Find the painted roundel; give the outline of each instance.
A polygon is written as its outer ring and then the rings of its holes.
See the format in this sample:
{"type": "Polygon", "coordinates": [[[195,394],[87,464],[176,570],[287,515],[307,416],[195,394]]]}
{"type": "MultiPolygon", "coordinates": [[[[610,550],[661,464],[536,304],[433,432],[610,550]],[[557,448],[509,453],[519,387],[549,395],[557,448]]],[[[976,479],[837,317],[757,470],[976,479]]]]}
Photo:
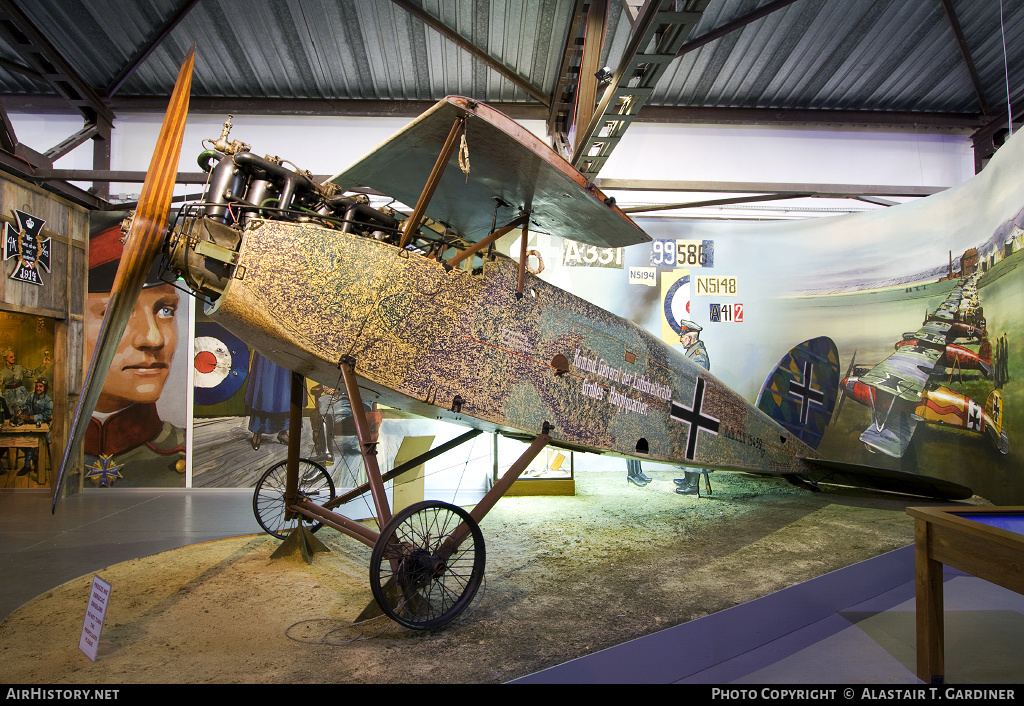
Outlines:
{"type": "Polygon", "coordinates": [[[677,335],[680,331],[679,320],[686,320],[690,318],[690,306],[689,291],[690,275],[684,275],[673,283],[666,294],[664,301],[664,314],[667,321],[677,335]],[[682,289],[685,285],[687,289],[682,289]]]}
{"type": "Polygon", "coordinates": [[[194,403],[198,405],[211,405],[226,401],[240,389],[247,376],[249,360],[249,349],[243,341],[216,324],[201,322],[196,324],[196,335],[194,345],[194,403]]]}

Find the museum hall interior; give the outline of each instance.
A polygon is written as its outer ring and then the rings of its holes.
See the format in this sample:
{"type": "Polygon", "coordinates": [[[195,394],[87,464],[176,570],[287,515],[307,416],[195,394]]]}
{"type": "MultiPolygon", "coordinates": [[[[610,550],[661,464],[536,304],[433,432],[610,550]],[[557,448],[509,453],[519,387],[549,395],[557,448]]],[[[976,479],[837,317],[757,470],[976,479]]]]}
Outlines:
{"type": "Polygon", "coordinates": [[[1019,315],[1024,286],[1024,138],[1015,135],[1024,111],[1024,2],[1008,0],[0,0],[0,190],[4,271],[0,281],[0,533],[5,580],[0,585],[0,680],[12,685],[403,683],[672,683],[756,698],[1011,698],[1024,670],[1024,320],[1019,315]],[[810,690],[744,690],[744,685],[833,685],[810,690]]]}

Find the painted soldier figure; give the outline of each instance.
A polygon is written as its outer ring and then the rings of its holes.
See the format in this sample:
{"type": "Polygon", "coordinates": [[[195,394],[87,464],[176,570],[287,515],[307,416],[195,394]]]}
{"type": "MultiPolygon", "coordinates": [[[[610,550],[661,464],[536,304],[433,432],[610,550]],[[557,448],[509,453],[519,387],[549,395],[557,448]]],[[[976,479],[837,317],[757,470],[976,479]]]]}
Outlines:
{"type": "Polygon", "coordinates": [[[17,415],[29,394],[24,380],[40,375],[51,361],[48,356],[44,356],[44,360],[40,366],[34,369],[27,369],[16,363],[16,356],[12,348],[7,348],[1,352],[4,362],[0,370],[0,379],[2,379],[3,391],[2,393],[11,414],[17,415]]]}
{"type": "MultiPolygon", "coordinates": [[[[158,263],[150,272],[116,352],[85,435],[86,479],[101,487],[185,486],[185,430],[161,419],[156,405],[163,391],[177,342],[176,316],[179,303],[177,289],[160,279],[158,263]]],[[[123,248],[119,226],[113,226],[91,237],[86,327],[87,355],[94,350],[123,248]]]]}
{"type": "MultiPolygon", "coordinates": [[[[702,327],[691,321],[684,320],[679,322],[680,326],[680,344],[685,348],[685,357],[696,363],[706,370],[710,370],[710,363],[705,344],[699,338],[702,327]]],[[[684,472],[684,479],[673,479],[677,487],[675,492],[684,495],[699,495],[700,479],[703,474],[708,488],[710,491],[709,474],[712,469],[703,469],[691,470],[684,467],[680,467],[684,472]]]]}
{"type": "Polygon", "coordinates": [[[685,356],[699,365],[706,370],[710,370],[710,363],[707,351],[704,342],[699,337],[702,327],[691,321],[680,321],[680,344],[685,348],[685,356]]]}
{"type": "MultiPolygon", "coordinates": [[[[48,394],[48,381],[44,378],[38,378],[35,382],[33,392],[23,404],[20,416],[22,423],[33,424],[37,427],[50,422],[53,414],[53,400],[48,394]]],[[[25,456],[25,463],[19,475],[38,471],[38,448],[30,447],[24,450],[25,456]]],[[[47,433],[46,444],[50,444],[50,434],[47,433]]]]}
{"type": "MultiPolygon", "coordinates": [[[[705,345],[699,338],[702,327],[691,321],[684,320],[679,322],[680,326],[679,339],[685,350],[685,356],[705,369],[709,371],[710,364],[705,345]]],[[[711,469],[704,469],[692,471],[683,468],[685,479],[675,479],[677,493],[686,495],[691,494],[699,494],[699,483],[702,473],[706,478],[711,469]]],[[[651,478],[645,475],[642,470],[641,461],[630,458],[627,462],[627,481],[641,488],[651,482],[651,478]]]]}

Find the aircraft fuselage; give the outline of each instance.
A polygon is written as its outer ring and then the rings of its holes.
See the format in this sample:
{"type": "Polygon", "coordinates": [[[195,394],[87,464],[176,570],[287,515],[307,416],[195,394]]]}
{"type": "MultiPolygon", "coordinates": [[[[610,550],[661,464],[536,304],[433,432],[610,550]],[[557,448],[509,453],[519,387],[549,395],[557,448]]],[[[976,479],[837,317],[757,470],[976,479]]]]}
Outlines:
{"type": "Polygon", "coordinates": [[[502,255],[485,261],[482,270],[447,269],[442,263],[388,243],[308,223],[253,219],[244,229],[238,252],[236,274],[207,313],[279,364],[324,384],[339,387],[339,361],[352,359],[367,401],[375,401],[427,417],[533,438],[548,421],[554,443],[569,448],[634,456],[683,465],[743,469],[763,473],[798,473],[806,470],[797,456],[815,458],[818,454],[701,368],[641,328],[528,273],[522,298],[517,297],[518,263],[502,255]]]}

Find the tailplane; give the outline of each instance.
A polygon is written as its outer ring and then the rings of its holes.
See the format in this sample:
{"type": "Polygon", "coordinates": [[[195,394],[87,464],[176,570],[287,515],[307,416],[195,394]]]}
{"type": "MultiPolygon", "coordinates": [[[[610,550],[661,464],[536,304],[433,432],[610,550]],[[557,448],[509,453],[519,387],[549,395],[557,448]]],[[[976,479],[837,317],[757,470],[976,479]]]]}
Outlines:
{"type": "Polygon", "coordinates": [[[805,476],[806,480],[816,485],[820,483],[829,483],[925,497],[949,501],[966,499],[972,497],[972,490],[968,487],[946,480],[905,471],[818,459],[803,459],[813,471],[805,476]]]}

